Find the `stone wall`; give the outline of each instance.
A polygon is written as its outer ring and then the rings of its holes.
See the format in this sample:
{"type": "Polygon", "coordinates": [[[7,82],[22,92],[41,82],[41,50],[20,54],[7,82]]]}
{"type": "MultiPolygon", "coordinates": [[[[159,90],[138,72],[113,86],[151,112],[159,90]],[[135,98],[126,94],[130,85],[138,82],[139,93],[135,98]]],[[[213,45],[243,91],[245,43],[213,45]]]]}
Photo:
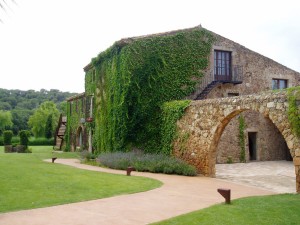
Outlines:
{"type": "MultiPolygon", "coordinates": [[[[296,167],[296,176],[299,181],[300,159],[300,139],[292,133],[290,124],[287,117],[287,111],[288,107],[286,91],[280,91],[276,92],[269,92],[258,95],[253,95],[216,99],[210,99],[199,101],[193,101],[190,106],[186,109],[185,115],[177,122],[178,135],[176,140],[174,140],[174,155],[196,166],[199,172],[207,176],[215,176],[215,167],[217,152],[217,147],[224,129],[233,118],[245,111],[254,111],[259,113],[270,120],[282,135],[287,144],[296,167]],[[189,137],[183,143],[183,137],[189,137]]],[[[300,192],[299,184],[297,191],[300,192]]]]}
{"type": "Polygon", "coordinates": [[[212,98],[227,97],[229,93],[239,93],[239,95],[247,95],[256,93],[268,90],[272,90],[272,79],[284,79],[288,80],[288,87],[296,86],[300,86],[300,73],[292,70],[266,57],[248,49],[243,46],[216,34],[214,35],[218,38],[214,44],[211,54],[209,67],[212,69],[214,64],[213,53],[214,50],[221,50],[228,51],[232,52],[232,65],[237,65],[242,66],[243,70],[243,83],[235,85],[231,84],[220,85],[212,90],[206,98],[212,98]]]}
{"type": "MultiPolygon", "coordinates": [[[[210,77],[214,67],[214,50],[231,51],[232,61],[232,66],[241,66],[243,70],[243,82],[240,84],[220,84],[210,91],[206,98],[220,98],[227,97],[229,93],[237,93],[240,95],[248,95],[272,89],[272,79],[283,79],[288,80],[288,87],[296,86],[300,86],[300,73],[286,67],[278,63],[273,60],[253,51],[235,42],[214,33],[216,40],[211,51],[208,69],[204,74],[205,78],[210,77]]],[[[187,98],[194,99],[200,94],[200,90],[196,90],[192,95],[187,98]]]]}

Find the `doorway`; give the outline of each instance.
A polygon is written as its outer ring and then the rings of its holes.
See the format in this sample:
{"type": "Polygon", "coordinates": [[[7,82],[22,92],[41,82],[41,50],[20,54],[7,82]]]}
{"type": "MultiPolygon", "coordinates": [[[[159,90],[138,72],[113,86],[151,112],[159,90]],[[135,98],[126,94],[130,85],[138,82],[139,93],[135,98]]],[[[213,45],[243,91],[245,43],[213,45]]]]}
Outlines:
{"type": "Polygon", "coordinates": [[[252,160],[257,160],[257,132],[248,132],[248,136],[249,150],[249,159],[252,160]]]}

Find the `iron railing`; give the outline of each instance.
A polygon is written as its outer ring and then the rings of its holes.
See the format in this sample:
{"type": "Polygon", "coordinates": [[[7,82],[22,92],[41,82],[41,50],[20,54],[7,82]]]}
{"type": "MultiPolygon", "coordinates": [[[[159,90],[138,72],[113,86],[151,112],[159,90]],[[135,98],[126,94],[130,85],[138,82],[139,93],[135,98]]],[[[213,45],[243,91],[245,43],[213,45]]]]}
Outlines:
{"type": "Polygon", "coordinates": [[[224,76],[224,78],[220,79],[218,76],[218,80],[214,73],[214,71],[213,69],[202,78],[201,82],[197,88],[197,91],[200,95],[212,82],[225,83],[230,83],[237,84],[242,83],[243,79],[243,67],[238,65],[233,65],[235,66],[232,66],[231,76],[224,76]]]}

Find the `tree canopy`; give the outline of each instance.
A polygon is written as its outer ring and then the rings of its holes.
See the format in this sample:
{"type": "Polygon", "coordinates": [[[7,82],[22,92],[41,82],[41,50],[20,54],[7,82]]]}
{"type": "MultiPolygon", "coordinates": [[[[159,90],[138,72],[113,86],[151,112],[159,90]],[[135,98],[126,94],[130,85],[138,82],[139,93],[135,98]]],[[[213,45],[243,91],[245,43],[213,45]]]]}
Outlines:
{"type": "Polygon", "coordinates": [[[31,130],[35,137],[44,137],[45,135],[45,131],[47,120],[51,114],[52,116],[52,124],[55,124],[57,121],[59,117],[59,112],[54,102],[51,101],[47,101],[43,103],[40,106],[29,119],[28,124],[31,128],[31,130]]]}
{"type": "Polygon", "coordinates": [[[11,112],[2,110],[0,110],[0,132],[2,133],[3,130],[7,127],[11,127],[13,125],[12,121],[12,117],[11,112]]]}
{"type": "Polygon", "coordinates": [[[10,125],[10,130],[11,128],[15,136],[18,134],[20,130],[29,130],[28,122],[29,118],[34,112],[43,102],[47,101],[51,101],[55,103],[59,111],[65,115],[66,115],[66,99],[78,93],[62,92],[56,89],[50,89],[50,91],[43,89],[39,90],[41,91],[29,90],[25,91],[21,90],[12,90],[4,89],[0,88],[0,110],[5,111],[10,111],[12,117],[12,121],[13,125],[10,125]]]}

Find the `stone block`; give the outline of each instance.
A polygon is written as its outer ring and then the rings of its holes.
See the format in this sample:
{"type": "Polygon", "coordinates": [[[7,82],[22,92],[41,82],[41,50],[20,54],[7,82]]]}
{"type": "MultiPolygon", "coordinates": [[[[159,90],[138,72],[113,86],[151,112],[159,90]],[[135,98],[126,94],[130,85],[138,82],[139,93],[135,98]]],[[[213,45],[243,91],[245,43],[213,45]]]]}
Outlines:
{"type": "Polygon", "coordinates": [[[275,105],[275,103],[273,102],[268,102],[267,104],[267,108],[273,108],[275,105]]]}
{"type": "Polygon", "coordinates": [[[294,157],[293,160],[295,166],[300,166],[300,157],[294,157]]]}
{"type": "Polygon", "coordinates": [[[296,175],[299,174],[300,170],[300,166],[295,166],[295,173],[296,175]]]}
{"type": "Polygon", "coordinates": [[[296,149],[295,151],[295,155],[296,157],[300,157],[300,149],[296,149]]]}

